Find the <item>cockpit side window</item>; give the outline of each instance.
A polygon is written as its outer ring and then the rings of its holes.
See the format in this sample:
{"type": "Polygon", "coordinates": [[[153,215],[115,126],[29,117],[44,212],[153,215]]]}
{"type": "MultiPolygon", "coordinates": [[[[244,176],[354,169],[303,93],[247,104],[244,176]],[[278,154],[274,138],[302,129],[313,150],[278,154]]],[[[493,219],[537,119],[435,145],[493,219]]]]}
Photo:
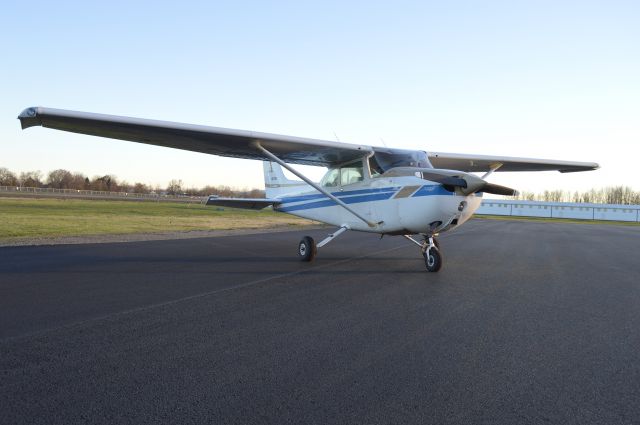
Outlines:
{"type": "Polygon", "coordinates": [[[358,162],[350,164],[341,168],[341,185],[344,186],[350,184],[356,183],[363,180],[363,166],[362,161],[358,161],[358,162]]]}
{"type": "Polygon", "coordinates": [[[320,185],[324,187],[336,187],[339,185],[340,179],[340,169],[335,168],[337,169],[330,169],[321,180],[320,185]]]}

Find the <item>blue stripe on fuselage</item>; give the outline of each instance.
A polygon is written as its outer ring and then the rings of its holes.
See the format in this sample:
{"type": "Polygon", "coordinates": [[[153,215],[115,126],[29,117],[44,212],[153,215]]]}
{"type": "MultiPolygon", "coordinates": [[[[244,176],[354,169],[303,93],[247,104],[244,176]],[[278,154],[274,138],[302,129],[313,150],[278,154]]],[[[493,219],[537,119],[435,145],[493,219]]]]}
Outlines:
{"type": "MultiPolygon", "coordinates": [[[[330,199],[325,199],[325,200],[295,205],[278,207],[276,209],[277,211],[286,212],[310,209],[333,206],[337,205],[335,201],[330,199]]],[[[395,191],[391,192],[385,193],[379,193],[356,196],[348,197],[341,200],[346,204],[350,204],[373,201],[384,200],[391,198],[395,193],[395,191]]]]}
{"type": "MultiPolygon", "coordinates": [[[[347,191],[332,192],[331,194],[339,198],[354,195],[369,194],[387,192],[394,192],[400,189],[402,187],[398,186],[399,187],[392,187],[369,189],[361,189],[357,190],[347,191]]],[[[320,199],[327,198],[327,196],[318,192],[317,194],[302,195],[298,196],[284,197],[280,200],[281,204],[291,203],[309,200],[320,199]]]]}

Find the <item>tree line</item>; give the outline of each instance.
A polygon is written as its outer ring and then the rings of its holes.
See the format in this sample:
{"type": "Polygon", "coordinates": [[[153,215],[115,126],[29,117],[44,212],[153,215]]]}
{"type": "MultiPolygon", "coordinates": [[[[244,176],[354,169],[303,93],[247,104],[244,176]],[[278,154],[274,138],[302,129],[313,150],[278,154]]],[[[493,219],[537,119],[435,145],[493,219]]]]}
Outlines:
{"type": "Polygon", "coordinates": [[[526,192],[522,192],[517,196],[517,200],[556,202],[591,203],[604,204],[640,205],[640,191],[635,191],[631,188],[626,186],[612,186],[596,189],[591,189],[587,191],[573,191],[575,192],[560,190],[546,190],[540,193],[526,192]]]}
{"type": "Polygon", "coordinates": [[[250,197],[255,198],[264,197],[264,191],[259,189],[240,189],[224,185],[208,185],[200,188],[192,187],[186,187],[180,179],[172,179],[165,188],[159,185],[153,186],[138,182],[132,183],[121,181],[114,175],[95,176],[91,178],[79,172],[73,172],[63,169],[54,170],[45,175],[39,171],[28,171],[17,174],[6,168],[0,167],[0,186],[47,188],[120,192],[140,194],[159,194],[193,196],[201,196],[216,195],[224,197],[250,197]]]}

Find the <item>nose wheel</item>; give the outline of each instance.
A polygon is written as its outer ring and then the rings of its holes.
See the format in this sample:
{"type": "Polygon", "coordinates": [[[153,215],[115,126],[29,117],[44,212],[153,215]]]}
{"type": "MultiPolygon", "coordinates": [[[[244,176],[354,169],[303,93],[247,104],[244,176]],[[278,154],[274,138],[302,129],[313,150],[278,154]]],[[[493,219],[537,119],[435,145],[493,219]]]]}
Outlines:
{"type": "Polygon", "coordinates": [[[438,272],[442,265],[442,257],[440,252],[438,248],[434,245],[426,250],[423,255],[424,255],[425,266],[429,272],[438,272]]]}
{"type": "Polygon", "coordinates": [[[426,268],[428,272],[437,272],[441,269],[443,260],[442,259],[442,255],[440,251],[440,245],[437,239],[433,235],[429,236],[425,235],[425,240],[421,243],[409,235],[402,235],[408,240],[419,246],[424,259],[426,268]]]}

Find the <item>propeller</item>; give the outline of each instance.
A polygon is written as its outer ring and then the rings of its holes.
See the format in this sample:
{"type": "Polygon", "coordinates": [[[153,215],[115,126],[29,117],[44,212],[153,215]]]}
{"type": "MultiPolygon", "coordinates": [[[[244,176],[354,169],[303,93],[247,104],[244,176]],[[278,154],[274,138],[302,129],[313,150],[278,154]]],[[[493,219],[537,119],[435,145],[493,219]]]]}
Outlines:
{"type": "Polygon", "coordinates": [[[424,168],[408,167],[394,167],[383,174],[386,176],[390,176],[412,175],[416,172],[421,172],[425,179],[439,183],[449,190],[453,191],[457,186],[464,195],[469,195],[473,193],[480,192],[508,196],[517,196],[518,191],[508,187],[490,183],[475,175],[454,170],[424,168]]]}
{"type": "Polygon", "coordinates": [[[504,186],[486,182],[485,181],[485,185],[481,191],[487,193],[508,196],[518,196],[519,192],[517,190],[504,186]]]}

